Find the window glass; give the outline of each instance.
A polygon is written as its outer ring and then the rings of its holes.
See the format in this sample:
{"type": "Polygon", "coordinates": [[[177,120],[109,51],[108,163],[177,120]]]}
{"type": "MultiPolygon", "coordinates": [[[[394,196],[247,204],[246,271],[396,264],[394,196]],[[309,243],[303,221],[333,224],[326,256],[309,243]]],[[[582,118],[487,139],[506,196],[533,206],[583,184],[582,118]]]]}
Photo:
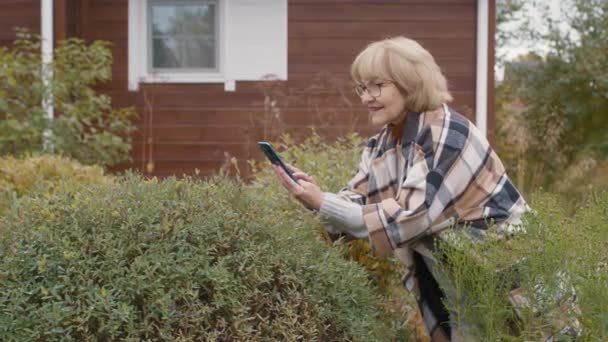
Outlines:
{"type": "Polygon", "coordinates": [[[217,2],[209,1],[149,1],[150,42],[151,50],[149,54],[151,61],[152,70],[165,69],[202,69],[217,70],[217,2]]]}

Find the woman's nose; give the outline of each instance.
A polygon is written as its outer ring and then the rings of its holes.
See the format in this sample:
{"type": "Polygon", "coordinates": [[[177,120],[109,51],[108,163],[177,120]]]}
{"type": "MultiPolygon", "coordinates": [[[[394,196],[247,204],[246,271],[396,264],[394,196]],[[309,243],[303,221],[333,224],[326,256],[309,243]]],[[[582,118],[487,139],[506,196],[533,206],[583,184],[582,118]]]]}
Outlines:
{"type": "Polygon", "coordinates": [[[362,103],[365,104],[372,102],[376,99],[370,95],[367,91],[364,91],[362,95],[360,97],[362,103]]]}

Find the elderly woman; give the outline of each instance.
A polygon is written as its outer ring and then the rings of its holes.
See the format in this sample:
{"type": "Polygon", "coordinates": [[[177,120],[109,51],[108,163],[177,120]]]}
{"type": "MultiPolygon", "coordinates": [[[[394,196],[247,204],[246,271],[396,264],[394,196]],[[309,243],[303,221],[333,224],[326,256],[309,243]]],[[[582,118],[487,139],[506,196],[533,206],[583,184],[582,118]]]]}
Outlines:
{"type": "Polygon", "coordinates": [[[459,336],[442,301],[443,293],[436,282],[432,255],[433,241],[445,230],[464,225],[471,227],[466,234],[481,235],[490,223],[501,229],[509,229],[520,224],[520,216],[529,209],[527,204],[507,176],[502,163],[485,138],[469,120],[446,105],[452,98],[448,91],[445,77],[429,52],[415,41],[401,36],[371,43],[355,59],[351,68],[351,76],[357,85],[355,91],[368,111],[371,122],[381,130],[367,142],[356,174],[343,190],[335,194],[321,191],[312,177],[293,167],[298,185],[278,166],[275,170],[287,190],[308,208],[316,211],[326,221],[329,233],[342,233],[358,238],[368,238],[376,254],[384,255],[392,251],[408,270],[403,280],[406,288],[415,294],[428,331],[434,341],[455,339],[459,336]]]}

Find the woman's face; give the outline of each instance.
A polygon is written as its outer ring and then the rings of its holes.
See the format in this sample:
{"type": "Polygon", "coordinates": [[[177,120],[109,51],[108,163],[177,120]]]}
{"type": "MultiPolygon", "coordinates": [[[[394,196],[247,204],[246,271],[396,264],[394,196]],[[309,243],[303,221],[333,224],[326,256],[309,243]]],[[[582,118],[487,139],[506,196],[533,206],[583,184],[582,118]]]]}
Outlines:
{"type": "Polygon", "coordinates": [[[364,106],[368,109],[372,124],[376,126],[383,126],[387,124],[396,124],[402,121],[406,112],[405,105],[405,99],[395,84],[390,81],[379,79],[365,81],[357,86],[356,89],[364,106]]]}

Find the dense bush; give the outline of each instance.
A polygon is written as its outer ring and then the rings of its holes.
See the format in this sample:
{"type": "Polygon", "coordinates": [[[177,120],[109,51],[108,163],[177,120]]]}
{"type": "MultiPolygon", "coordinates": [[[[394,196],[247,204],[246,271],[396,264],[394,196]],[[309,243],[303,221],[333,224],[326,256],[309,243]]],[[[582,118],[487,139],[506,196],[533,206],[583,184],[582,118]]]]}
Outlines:
{"type": "MultiPolygon", "coordinates": [[[[324,191],[337,192],[344,187],[349,180],[355,175],[361,156],[365,140],[357,134],[353,134],[340,138],[332,143],[325,140],[314,132],[302,143],[297,144],[288,136],[283,136],[280,142],[276,144],[286,162],[290,163],[314,177],[316,181],[324,191]]],[[[397,264],[390,260],[382,260],[374,257],[366,240],[356,240],[346,243],[344,251],[348,256],[364,265],[370,275],[370,280],[377,285],[386,293],[393,292],[395,280],[399,278],[399,274],[397,264]]],[[[290,202],[288,194],[276,181],[276,176],[267,163],[260,165],[254,165],[253,169],[257,171],[254,186],[265,192],[269,197],[286,202],[290,202]]],[[[320,226],[319,230],[320,234],[328,238],[324,229],[320,226]]],[[[294,210],[302,209],[292,201],[294,210]]]]}
{"type": "Polygon", "coordinates": [[[328,249],[311,227],[318,223],[313,217],[290,210],[291,203],[266,197],[265,193],[224,178],[216,178],[205,182],[170,179],[161,182],[128,175],[113,182],[61,188],[45,196],[24,196],[1,221],[0,242],[0,339],[5,340],[290,340],[395,340],[399,322],[388,320],[380,308],[380,295],[369,286],[365,272],[354,263],[344,260],[336,251],[328,249]]]}
{"type": "MultiPolygon", "coordinates": [[[[366,139],[356,134],[351,134],[340,138],[332,142],[326,140],[313,131],[305,141],[297,143],[288,135],[282,136],[280,141],[274,144],[285,161],[313,176],[323,191],[338,192],[356,173],[366,139]]],[[[334,244],[347,259],[355,261],[364,267],[367,273],[369,281],[383,293],[383,309],[388,316],[395,320],[402,320],[405,325],[401,327],[403,335],[415,335],[423,339],[426,334],[422,325],[421,317],[416,309],[416,302],[405,290],[401,284],[401,266],[394,258],[384,259],[374,256],[367,240],[354,240],[348,241],[338,240],[334,244]]],[[[288,192],[276,181],[276,176],[268,163],[264,160],[262,164],[251,162],[256,177],[252,187],[275,203],[280,203],[295,215],[301,215],[303,208],[289,196],[288,192]]],[[[326,241],[331,241],[320,221],[315,220],[314,224],[318,235],[326,241]]]]}
{"type": "Polygon", "coordinates": [[[21,31],[12,48],[0,47],[0,155],[21,155],[41,152],[45,150],[64,155],[88,164],[111,165],[127,160],[131,149],[130,134],[135,128],[130,119],[136,114],[133,109],[112,109],[110,97],[97,93],[92,87],[98,83],[110,81],[112,57],[108,42],[97,41],[87,46],[82,40],[74,38],[59,42],[54,51],[52,65],[43,65],[41,59],[41,46],[40,37],[21,31]],[[49,121],[42,105],[43,100],[54,107],[56,117],[49,121]],[[50,76],[52,71],[52,78],[50,82],[43,82],[44,75],[50,76]]]}
{"type": "Polygon", "coordinates": [[[469,324],[469,332],[481,340],[537,340],[549,334],[561,335],[563,328],[576,326],[577,319],[583,332],[581,340],[605,340],[608,336],[608,322],[605,311],[608,306],[608,281],[607,262],[608,224],[605,220],[608,215],[608,193],[592,196],[585,204],[577,208],[574,216],[570,215],[569,201],[554,195],[540,194],[532,197],[531,204],[537,213],[527,216],[526,231],[517,233],[507,239],[488,239],[483,245],[453,236],[451,243],[442,245],[448,262],[444,268],[450,276],[450,283],[442,282],[457,294],[457,301],[447,303],[455,313],[458,320],[469,324]],[[516,314],[509,302],[509,293],[513,285],[520,285],[523,298],[527,298],[525,305],[519,306],[516,314]]]}
{"type": "Polygon", "coordinates": [[[21,197],[28,194],[44,194],[51,193],[56,189],[65,186],[72,186],[76,184],[97,184],[105,182],[111,182],[111,178],[105,175],[100,167],[86,166],[64,157],[47,155],[25,158],[5,157],[0,157],[0,216],[21,197]]]}

